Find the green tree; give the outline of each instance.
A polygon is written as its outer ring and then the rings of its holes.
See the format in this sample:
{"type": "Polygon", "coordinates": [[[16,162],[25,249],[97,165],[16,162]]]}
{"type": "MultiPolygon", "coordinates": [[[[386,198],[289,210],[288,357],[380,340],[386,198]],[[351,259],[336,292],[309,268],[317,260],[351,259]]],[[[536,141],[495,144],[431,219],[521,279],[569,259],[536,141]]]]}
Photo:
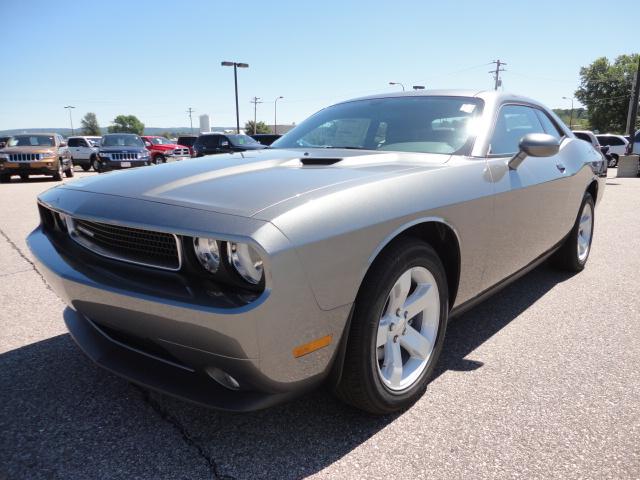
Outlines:
{"type": "MultiPolygon", "coordinates": [[[[255,133],[260,134],[267,134],[272,133],[271,129],[266,123],[262,121],[258,121],[255,125],[256,129],[255,133]]],[[[247,134],[250,135],[254,134],[254,122],[250,120],[245,123],[244,129],[247,134]]]]}
{"type": "Polygon", "coordinates": [[[132,115],[119,115],[112,121],[112,125],[108,127],[109,133],[136,133],[134,134],[142,135],[144,131],[144,125],[136,116],[132,115]]]}
{"type": "Polygon", "coordinates": [[[571,108],[563,109],[557,108],[553,110],[567,126],[572,125],[573,130],[589,130],[590,128],[589,121],[586,108],[576,107],[573,111],[573,120],[571,121],[571,108]]]}
{"type": "Polygon", "coordinates": [[[84,135],[99,136],[101,135],[101,130],[97,120],[96,114],[92,112],[87,112],[81,121],[81,125],[84,135]]]}
{"type": "Polygon", "coordinates": [[[618,56],[612,64],[606,57],[598,58],[588,66],[580,69],[580,86],[575,93],[576,98],[587,107],[590,125],[592,129],[602,132],[621,132],[625,130],[633,78],[637,68],[638,54],[618,56]]]}

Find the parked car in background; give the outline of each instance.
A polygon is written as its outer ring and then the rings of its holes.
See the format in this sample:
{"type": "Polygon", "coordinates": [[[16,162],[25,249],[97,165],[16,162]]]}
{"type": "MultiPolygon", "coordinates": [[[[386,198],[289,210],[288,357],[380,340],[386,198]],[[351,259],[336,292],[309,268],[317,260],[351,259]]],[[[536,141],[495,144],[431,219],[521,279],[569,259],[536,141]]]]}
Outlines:
{"type": "Polygon", "coordinates": [[[85,171],[89,171],[96,162],[99,148],[98,145],[101,137],[89,136],[76,136],[67,138],[68,149],[74,164],[74,165],[78,165],[85,171]]]}
{"type": "Polygon", "coordinates": [[[250,150],[260,150],[266,147],[247,135],[243,134],[204,133],[199,136],[193,147],[195,157],[200,157],[205,155],[216,154],[239,152],[250,150]]]}
{"type": "Polygon", "coordinates": [[[640,131],[636,132],[633,144],[632,153],[640,155],[640,131]]]}
{"type": "Polygon", "coordinates": [[[613,167],[617,165],[617,163],[609,153],[609,146],[601,146],[596,136],[592,131],[580,130],[572,131],[576,137],[589,143],[597,150],[601,152],[606,162],[604,165],[605,169],[605,173],[607,167],[613,167]]]}
{"type": "Polygon", "coordinates": [[[619,156],[625,155],[626,153],[627,146],[629,142],[623,135],[611,134],[597,134],[596,136],[600,144],[604,146],[609,146],[609,154],[614,158],[614,164],[609,166],[616,166],[619,160],[619,156]]]}
{"type": "Polygon", "coordinates": [[[19,175],[22,180],[28,179],[30,175],[48,175],[59,181],[65,176],[74,177],[73,164],[66,143],[61,135],[54,133],[27,133],[12,136],[4,148],[0,150],[0,182],[9,182],[12,175],[19,175]]]}
{"type": "Polygon", "coordinates": [[[6,144],[11,137],[9,136],[0,136],[0,149],[5,147],[6,145],[6,144]]]}
{"type": "Polygon", "coordinates": [[[116,133],[112,134],[106,134],[102,138],[96,159],[92,165],[95,171],[100,172],[117,169],[145,166],[151,163],[150,152],[146,149],[142,138],[135,134],[116,133]]]}
{"type": "Polygon", "coordinates": [[[162,136],[141,136],[145,146],[149,151],[151,158],[151,162],[156,164],[165,163],[168,161],[180,161],[191,157],[188,147],[176,143],[162,136]]]}
{"type": "Polygon", "coordinates": [[[189,150],[189,154],[194,157],[193,150],[193,145],[196,141],[198,137],[197,135],[182,135],[184,136],[179,136],[176,142],[177,144],[182,145],[188,148],[189,150]]]}
{"type": "Polygon", "coordinates": [[[279,139],[282,135],[270,134],[253,134],[255,135],[250,135],[251,137],[263,145],[268,146],[269,146],[274,142],[279,139]]]}
{"type": "MultiPolygon", "coordinates": [[[[38,197],[41,225],[27,238],[40,272],[69,307],[63,317],[74,341],[99,365],[138,384],[219,408],[242,411],[267,407],[326,383],[346,402],[378,415],[405,410],[424,393],[443,349],[448,318],[460,314],[552,256],[556,266],[575,273],[583,270],[589,258],[596,208],[605,191],[601,153],[574,135],[551,110],[531,99],[501,92],[472,90],[392,93],[343,102],[316,113],[265,150],[223,155],[113,175],[89,177],[43,193],[38,197]]],[[[199,138],[231,141],[235,135],[206,135],[199,138]]]]}

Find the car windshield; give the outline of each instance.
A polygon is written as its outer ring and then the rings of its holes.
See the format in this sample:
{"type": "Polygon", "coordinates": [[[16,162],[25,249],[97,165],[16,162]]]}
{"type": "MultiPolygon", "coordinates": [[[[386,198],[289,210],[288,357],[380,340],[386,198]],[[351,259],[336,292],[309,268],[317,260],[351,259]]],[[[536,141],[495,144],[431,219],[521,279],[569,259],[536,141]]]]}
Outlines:
{"type": "Polygon", "coordinates": [[[482,108],[482,101],[477,98],[433,96],[403,96],[358,100],[335,105],[322,110],[306,120],[272,144],[272,148],[340,148],[446,154],[459,153],[469,149],[474,138],[476,121],[482,108]]]}
{"type": "Polygon", "coordinates": [[[101,145],[103,147],[114,147],[118,146],[135,147],[144,147],[144,144],[139,136],[135,135],[116,135],[107,135],[102,138],[101,145]]]}
{"type": "Polygon", "coordinates": [[[239,134],[235,134],[233,135],[226,135],[230,142],[235,146],[255,145],[259,145],[259,142],[247,135],[239,134]]]}
{"type": "Polygon", "coordinates": [[[171,145],[174,143],[172,142],[166,138],[162,137],[154,137],[149,139],[150,142],[155,145],[171,145]]]}
{"type": "Polygon", "coordinates": [[[18,135],[20,136],[15,136],[9,139],[8,146],[12,147],[17,146],[17,147],[28,146],[55,146],[55,141],[53,136],[49,135],[18,135]]]}

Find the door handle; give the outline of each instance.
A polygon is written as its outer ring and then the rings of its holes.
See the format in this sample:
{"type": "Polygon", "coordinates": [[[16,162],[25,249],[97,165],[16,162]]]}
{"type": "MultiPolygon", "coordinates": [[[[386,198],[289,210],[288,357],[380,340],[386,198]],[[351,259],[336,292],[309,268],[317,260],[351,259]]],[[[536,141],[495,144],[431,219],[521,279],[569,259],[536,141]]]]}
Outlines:
{"type": "Polygon", "coordinates": [[[557,163],[556,166],[558,170],[562,173],[564,173],[566,169],[566,167],[561,163],[557,163]]]}

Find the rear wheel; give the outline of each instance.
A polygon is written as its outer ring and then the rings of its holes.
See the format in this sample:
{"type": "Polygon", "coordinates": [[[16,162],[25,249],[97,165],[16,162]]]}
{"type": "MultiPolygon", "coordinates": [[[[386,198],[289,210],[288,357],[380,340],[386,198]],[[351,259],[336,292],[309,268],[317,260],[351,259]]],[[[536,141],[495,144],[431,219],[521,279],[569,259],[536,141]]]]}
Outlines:
{"type": "Polygon", "coordinates": [[[65,171],[65,176],[68,178],[70,178],[74,177],[74,166],[72,160],[69,160],[69,163],[67,168],[65,171]]]}
{"type": "Polygon", "coordinates": [[[554,260],[555,265],[564,270],[575,272],[579,272],[583,270],[589,257],[593,234],[594,224],[594,213],[595,215],[594,201],[590,193],[585,193],[575,224],[562,247],[555,253],[554,260]]]}
{"type": "Polygon", "coordinates": [[[155,164],[159,164],[166,163],[166,157],[163,155],[156,155],[158,156],[154,157],[154,162],[155,164]]]}
{"type": "Polygon", "coordinates": [[[88,172],[91,168],[91,164],[84,164],[80,166],[84,172],[88,172]]]}
{"type": "Polygon", "coordinates": [[[387,414],[406,408],[417,400],[424,392],[443,345],[448,311],[448,292],[445,272],[439,257],[429,245],[417,239],[410,238],[397,241],[375,262],[363,283],[357,298],[349,334],[342,377],[336,389],[337,395],[346,402],[374,414],[387,414]]]}
{"type": "Polygon", "coordinates": [[[619,158],[617,155],[612,155],[608,166],[612,168],[615,167],[617,167],[619,158]]]}

